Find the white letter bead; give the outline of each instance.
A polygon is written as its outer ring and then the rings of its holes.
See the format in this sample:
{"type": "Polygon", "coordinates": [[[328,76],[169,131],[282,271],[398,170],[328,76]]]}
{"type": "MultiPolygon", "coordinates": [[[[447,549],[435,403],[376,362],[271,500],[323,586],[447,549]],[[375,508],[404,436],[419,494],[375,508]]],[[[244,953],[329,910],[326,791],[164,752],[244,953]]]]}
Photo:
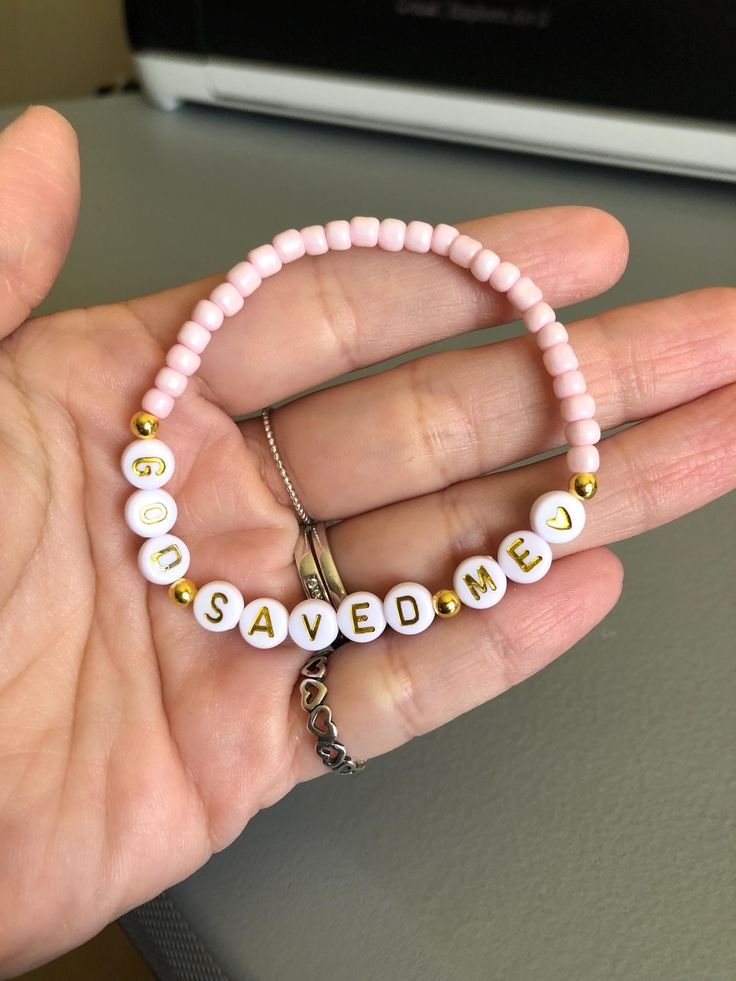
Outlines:
{"type": "Polygon", "coordinates": [[[348,594],[341,602],[337,611],[337,620],[340,631],[347,639],[360,643],[364,643],[377,639],[383,632],[386,626],[386,620],[383,609],[383,604],[379,597],[372,593],[364,591],[348,594]]]}
{"type": "Polygon", "coordinates": [[[532,505],[530,519],[532,529],[545,540],[554,544],[566,543],[577,537],[584,528],[586,516],[584,504],[570,493],[563,491],[551,491],[540,496],[532,505]]]}
{"type": "Polygon", "coordinates": [[[506,536],[499,547],[498,562],[506,576],[513,581],[525,584],[537,582],[546,575],[552,565],[552,553],[549,544],[542,538],[533,532],[521,529],[506,536]]]}
{"type": "Polygon", "coordinates": [[[149,538],[167,533],[173,526],[177,517],[177,506],[172,496],[167,492],[161,489],[135,490],[128,499],[125,506],[125,520],[130,529],[141,537],[149,538]]]}
{"type": "Polygon", "coordinates": [[[478,609],[486,609],[498,604],[505,594],[507,586],[507,577],[495,559],[486,555],[476,555],[463,560],[455,570],[453,578],[453,586],[463,605],[478,609]]]}
{"type": "Polygon", "coordinates": [[[319,599],[306,599],[293,608],[289,616],[288,627],[291,638],[300,648],[309,651],[320,651],[331,645],[338,635],[337,617],[334,608],[326,601],[319,599]]]}
{"type": "Polygon", "coordinates": [[[157,439],[135,440],[129,444],[123,453],[121,461],[122,473],[133,486],[143,489],[150,489],[162,487],[173,477],[175,462],[173,453],[167,444],[157,439]]]}
{"type": "Polygon", "coordinates": [[[244,598],[235,585],[226,581],[213,581],[201,586],[198,590],[193,603],[193,610],[195,618],[201,626],[210,631],[221,632],[229,630],[238,625],[244,608],[244,598]]]}
{"type": "Polygon", "coordinates": [[[246,641],[253,646],[262,649],[269,649],[277,646],[285,640],[288,634],[288,612],[285,606],[277,600],[262,597],[253,600],[246,605],[240,618],[239,627],[241,634],[246,641]]]}
{"type": "Polygon", "coordinates": [[[179,537],[169,534],[145,540],[139,551],[138,562],[140,570],[144,577],[151,582],[162,585],[168,585],[185,576],[190,563],[190,553],[184,542],[179,537]]]}
{"type": "Polygon", "coordinates": [[[412,635],[422,632],[430,626],[435,617],[435,612],[430,591],[421,584],[410,582],[405,582],[392,587],[384,599],[383,607],[385,619],[390,627],[401,634],[412,635]]]}

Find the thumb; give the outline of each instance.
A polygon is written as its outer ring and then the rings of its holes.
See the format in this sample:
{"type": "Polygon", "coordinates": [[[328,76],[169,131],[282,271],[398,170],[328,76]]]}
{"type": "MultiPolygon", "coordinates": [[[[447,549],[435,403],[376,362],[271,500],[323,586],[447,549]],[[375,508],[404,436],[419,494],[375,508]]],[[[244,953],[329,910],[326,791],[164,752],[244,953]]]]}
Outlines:
{"type": "Polygon", "coordinates": [[[30,108],[0,133],[0,338],[4,337],[27,318],[31,311],[46,296],[62,265],[71,243],[79,208],[79,160],[76,135],[70,124],[54,110],[43,106],[30,108]]]}

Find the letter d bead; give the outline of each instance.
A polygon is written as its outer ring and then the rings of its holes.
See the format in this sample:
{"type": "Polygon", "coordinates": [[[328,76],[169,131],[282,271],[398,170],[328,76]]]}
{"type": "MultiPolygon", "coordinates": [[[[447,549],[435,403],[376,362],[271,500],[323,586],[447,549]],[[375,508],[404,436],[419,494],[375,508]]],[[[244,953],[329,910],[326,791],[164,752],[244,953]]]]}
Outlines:
{"type": "Polygon", "coordinates": [[[435,617],[435,612],[430,591],[423,585],[413,582],[405,582],[392,587],[384,599],[384,615],[389,626],[397,632],[407,635],[414,635],[424,631],[431,625],[435,617]]]}

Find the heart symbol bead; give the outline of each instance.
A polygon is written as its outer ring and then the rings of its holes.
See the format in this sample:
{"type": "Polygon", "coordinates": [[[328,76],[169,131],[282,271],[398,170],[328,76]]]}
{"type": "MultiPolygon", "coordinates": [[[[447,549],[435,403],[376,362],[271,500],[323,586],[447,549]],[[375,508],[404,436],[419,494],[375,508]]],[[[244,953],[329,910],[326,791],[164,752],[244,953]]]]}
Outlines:
{"type": "Polygon", "coordinates": [[[309,678],[323,678],[326,672],[327,664],[327,655],[321,654],[310,659],[301,670],[302,675],[309,678]]]}
{"type": "Polygon", "coordinates": [[[314,678],[306,678],[300,683],[301,701],[302,708],[309,713],[322,703],[327,694],[327,688],[322,682],[314,678]]]}
{"type": "Polygon", "coordinates": [[[321,740],[316,743],[316,752],[322,759],[326,766],[332,769],[340,767],[345,763],[347,752],[345,746],[335,741],[326,742],[321,740]]]}
{"type": "Polygon", "coordinates": [[[568,530],[572,527],[572,522],[568,512],[563,506],[558,506],[555,516],[547,520],[546,524],[551,528],[563,531],[568,530]]]}
{"type": "Polygon", "coordinates": [[[315,708],[311,713],[308,722],[308,729],[321,740],[335,740],[337,736],[337,730],[335,725],[332,721],[332,715],[330,707],[323,703],[315,708]],[[324,728],[320,728],[320,724],[324,724],[324,728]]]}

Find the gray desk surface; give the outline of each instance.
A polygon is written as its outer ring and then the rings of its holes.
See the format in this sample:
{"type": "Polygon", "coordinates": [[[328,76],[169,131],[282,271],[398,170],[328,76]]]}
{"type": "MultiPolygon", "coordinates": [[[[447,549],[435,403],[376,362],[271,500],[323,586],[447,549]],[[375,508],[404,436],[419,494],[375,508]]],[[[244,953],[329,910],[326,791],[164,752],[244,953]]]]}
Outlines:
{"type": "MultiPolygon", "coordinates": [[[[616,549],[627,567],[624,595],[615,612],[575,649],[540,675],[443,729],[374,762],[359,779],[313,781],[256,818],[237,842],[167,896],[228,977],[263,981],[463,979],[470,981],[718,981],[735,976],[736,950],[730,925],[734,910],[734,637],[736,633],[736,513],[733,496],[616,549]]],[[[566,312],[566,319],[606,306],[736,280],[736,188],[193,108],[166,116],[131,97],[61,105],[81,135],[85,199],[73,252],[46,309],[105,301],[166,287],[219,269],[281,228],[363,213],[450,220],[546,204],[585,203],[611,210],[627,226],[632,243],[629,271],[608,296],[566,312]]]]}

